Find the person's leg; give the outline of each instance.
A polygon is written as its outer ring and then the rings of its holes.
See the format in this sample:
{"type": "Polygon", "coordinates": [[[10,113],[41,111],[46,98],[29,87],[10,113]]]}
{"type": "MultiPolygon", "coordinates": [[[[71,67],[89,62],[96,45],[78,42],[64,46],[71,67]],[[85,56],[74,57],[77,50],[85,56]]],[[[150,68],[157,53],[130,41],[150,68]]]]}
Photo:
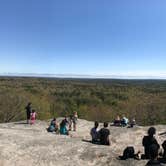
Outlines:
{"type": "Polygon", "coordinates": [[[33,124],[35,124],[35,117],[33,120],[33,124]]]}
{"type": "Polygon", "coordinates": [[[27,112],[27,124],[29,124],[29,116],[27,112]]]}
{"type": "Polygon", "coordinates": [[[74,131],[76,131],[76,123],[73,124],[74,131]]]}
{"type": "Polygon", "coordinates": [[[71,131],[71,129],[72,123],[70,121],[69,126],[69,131],[71,131]]]}
{"type": "Polygon", "coordinates": [[[31,118],[31,124],[34,124],[35,122],[35,118],[31,118]]]}
{"type": "Polygon", "coordinates": [[[28,113],[27,114],[27,124],[29,124],[30,117],[28,113]]]}

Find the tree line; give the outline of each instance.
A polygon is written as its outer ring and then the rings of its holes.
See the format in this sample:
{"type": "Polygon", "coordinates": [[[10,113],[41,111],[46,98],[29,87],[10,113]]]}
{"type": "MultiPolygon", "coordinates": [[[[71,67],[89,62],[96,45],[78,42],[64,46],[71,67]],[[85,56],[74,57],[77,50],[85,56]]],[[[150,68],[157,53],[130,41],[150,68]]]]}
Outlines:
{"type": "Polygon", "coordinates": [[[25,106],[27,102],[31,102],[38,113],[38,118],[42,120],[60,116],[70,115],[75,111],[77,111],[80,118],[89,120],[108,121],[112,121],[118,115],[124,115],[129,118],[135,117],[139,125],[166,124],[166,81],[162,80],[128,80],[106,79],[69,79],[47,78],[35,78],[13,77],[0,77],[0,122],[7,122],[21,120],[25,119],[25,106]]]}

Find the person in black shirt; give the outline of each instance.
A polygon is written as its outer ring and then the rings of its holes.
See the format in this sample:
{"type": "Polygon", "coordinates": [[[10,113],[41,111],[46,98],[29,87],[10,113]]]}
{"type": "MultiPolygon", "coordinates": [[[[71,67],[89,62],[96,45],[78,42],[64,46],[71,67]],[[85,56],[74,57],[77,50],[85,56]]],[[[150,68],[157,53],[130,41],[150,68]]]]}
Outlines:
{"type": "Polygon", "coordinates": [[[27,118],[27,124],[31,123],[30,122],[31,112],[31,104],[30,101],[26,107],[25,106],[27,118]]]}
{"type": "Polygon", "coordinates": [[[154,136],[156,132],[156,129],[154,127],[150,127],[148,130],[148,136],[144,136],[143,141],[142,139],[142,143],[144,147],[144,152],[145,154],[143,158],[146,159],[150,159],[150,147],[153,143],[154,144],[158,147],[159,150],[160,147],[157,141],[154,136]]]}
{"type": "Polygon", "coordinates": [[[150,159],[146,165],[147,166],[163,166],[159,163],[161,162],[157,160],[158,156],[158,154],[159,148],[157,144],[152,144],[151,146],[150,144],[149,150],[150,154],[149,152],[150,158],[150,159]]]}
{"type": "Polygon", "coordinates": [[[109,137],[110,133],[109,129],[106,127],[108,127],[108,123],[106,122],[104,122],[104,128],[100,129],[99,133],[100,143],[102,145],[110,145],[109,137]]]}
{"type": "Polygon", "coordinates": [[[166,139],[162,144],[163,149],[164,151],[162,157],[164,158],[161,158],[161,162],[166,163],[166,139]]]}
{"type": "Polygon", "coordinates": [[[162,146],[164,150],[163,156],[166,160],[166,139],[162,144],[162,146]]]}

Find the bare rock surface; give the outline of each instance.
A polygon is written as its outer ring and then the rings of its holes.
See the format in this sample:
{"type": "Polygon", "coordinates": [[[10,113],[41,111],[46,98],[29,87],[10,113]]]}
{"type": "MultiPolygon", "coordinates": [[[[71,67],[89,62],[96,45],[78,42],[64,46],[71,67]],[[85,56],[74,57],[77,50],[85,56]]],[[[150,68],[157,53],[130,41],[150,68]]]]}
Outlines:
{"type": "MultiPolygon", "coordinates": [[[[138,160],[130,159],[123,161],[117,159],[118,155],[122,155],[124,149],[128,146],[134,146],[136,151],[141,150],[143,153],[142,140],[143,136],[146,135],[147,127],[124,128],[118,127],[110,127],[111,137],[111,146],[94,145],[88,142],[81,140],[90,140],[89,130],[93,127],[93,122],[88,121],[79,119],[78,122],[78,130],[75,132],[72,131],[69,136],[58,135],[54,133],[48,133],[46,130],[50,122],[36,121],[36,125],[29,125],[24,122],[18,122],[12,123],[0,124],[0,166],[66,166],[130,166],[144,166],[147,162],[147,160],[138,160]]],[[[163,124],[158,126],[155,126],[157,130],[157,138],[159,143],[162,143],[166,138],[166,134],[158,135],[158,133],[162,133],[166,132],[166,128],[163,124]]],[[[100,129],[102,126],[100,124],[100,129]]],[[[62,119],[58,119],[59,121],[62,119]]]]}

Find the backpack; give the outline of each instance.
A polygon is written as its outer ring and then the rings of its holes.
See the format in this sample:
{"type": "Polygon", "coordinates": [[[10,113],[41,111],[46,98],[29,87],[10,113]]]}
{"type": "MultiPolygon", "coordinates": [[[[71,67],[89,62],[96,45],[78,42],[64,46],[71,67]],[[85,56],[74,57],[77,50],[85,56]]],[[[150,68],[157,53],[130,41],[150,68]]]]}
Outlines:
{"type": "Polygon", "coordinates": [[[124,160],[130,158],[134,158],[135,154],[135,152],[134,147],[130,146],[129,146],[125,148],[123,152],[123,156],[122,157],[124,160]]]}

